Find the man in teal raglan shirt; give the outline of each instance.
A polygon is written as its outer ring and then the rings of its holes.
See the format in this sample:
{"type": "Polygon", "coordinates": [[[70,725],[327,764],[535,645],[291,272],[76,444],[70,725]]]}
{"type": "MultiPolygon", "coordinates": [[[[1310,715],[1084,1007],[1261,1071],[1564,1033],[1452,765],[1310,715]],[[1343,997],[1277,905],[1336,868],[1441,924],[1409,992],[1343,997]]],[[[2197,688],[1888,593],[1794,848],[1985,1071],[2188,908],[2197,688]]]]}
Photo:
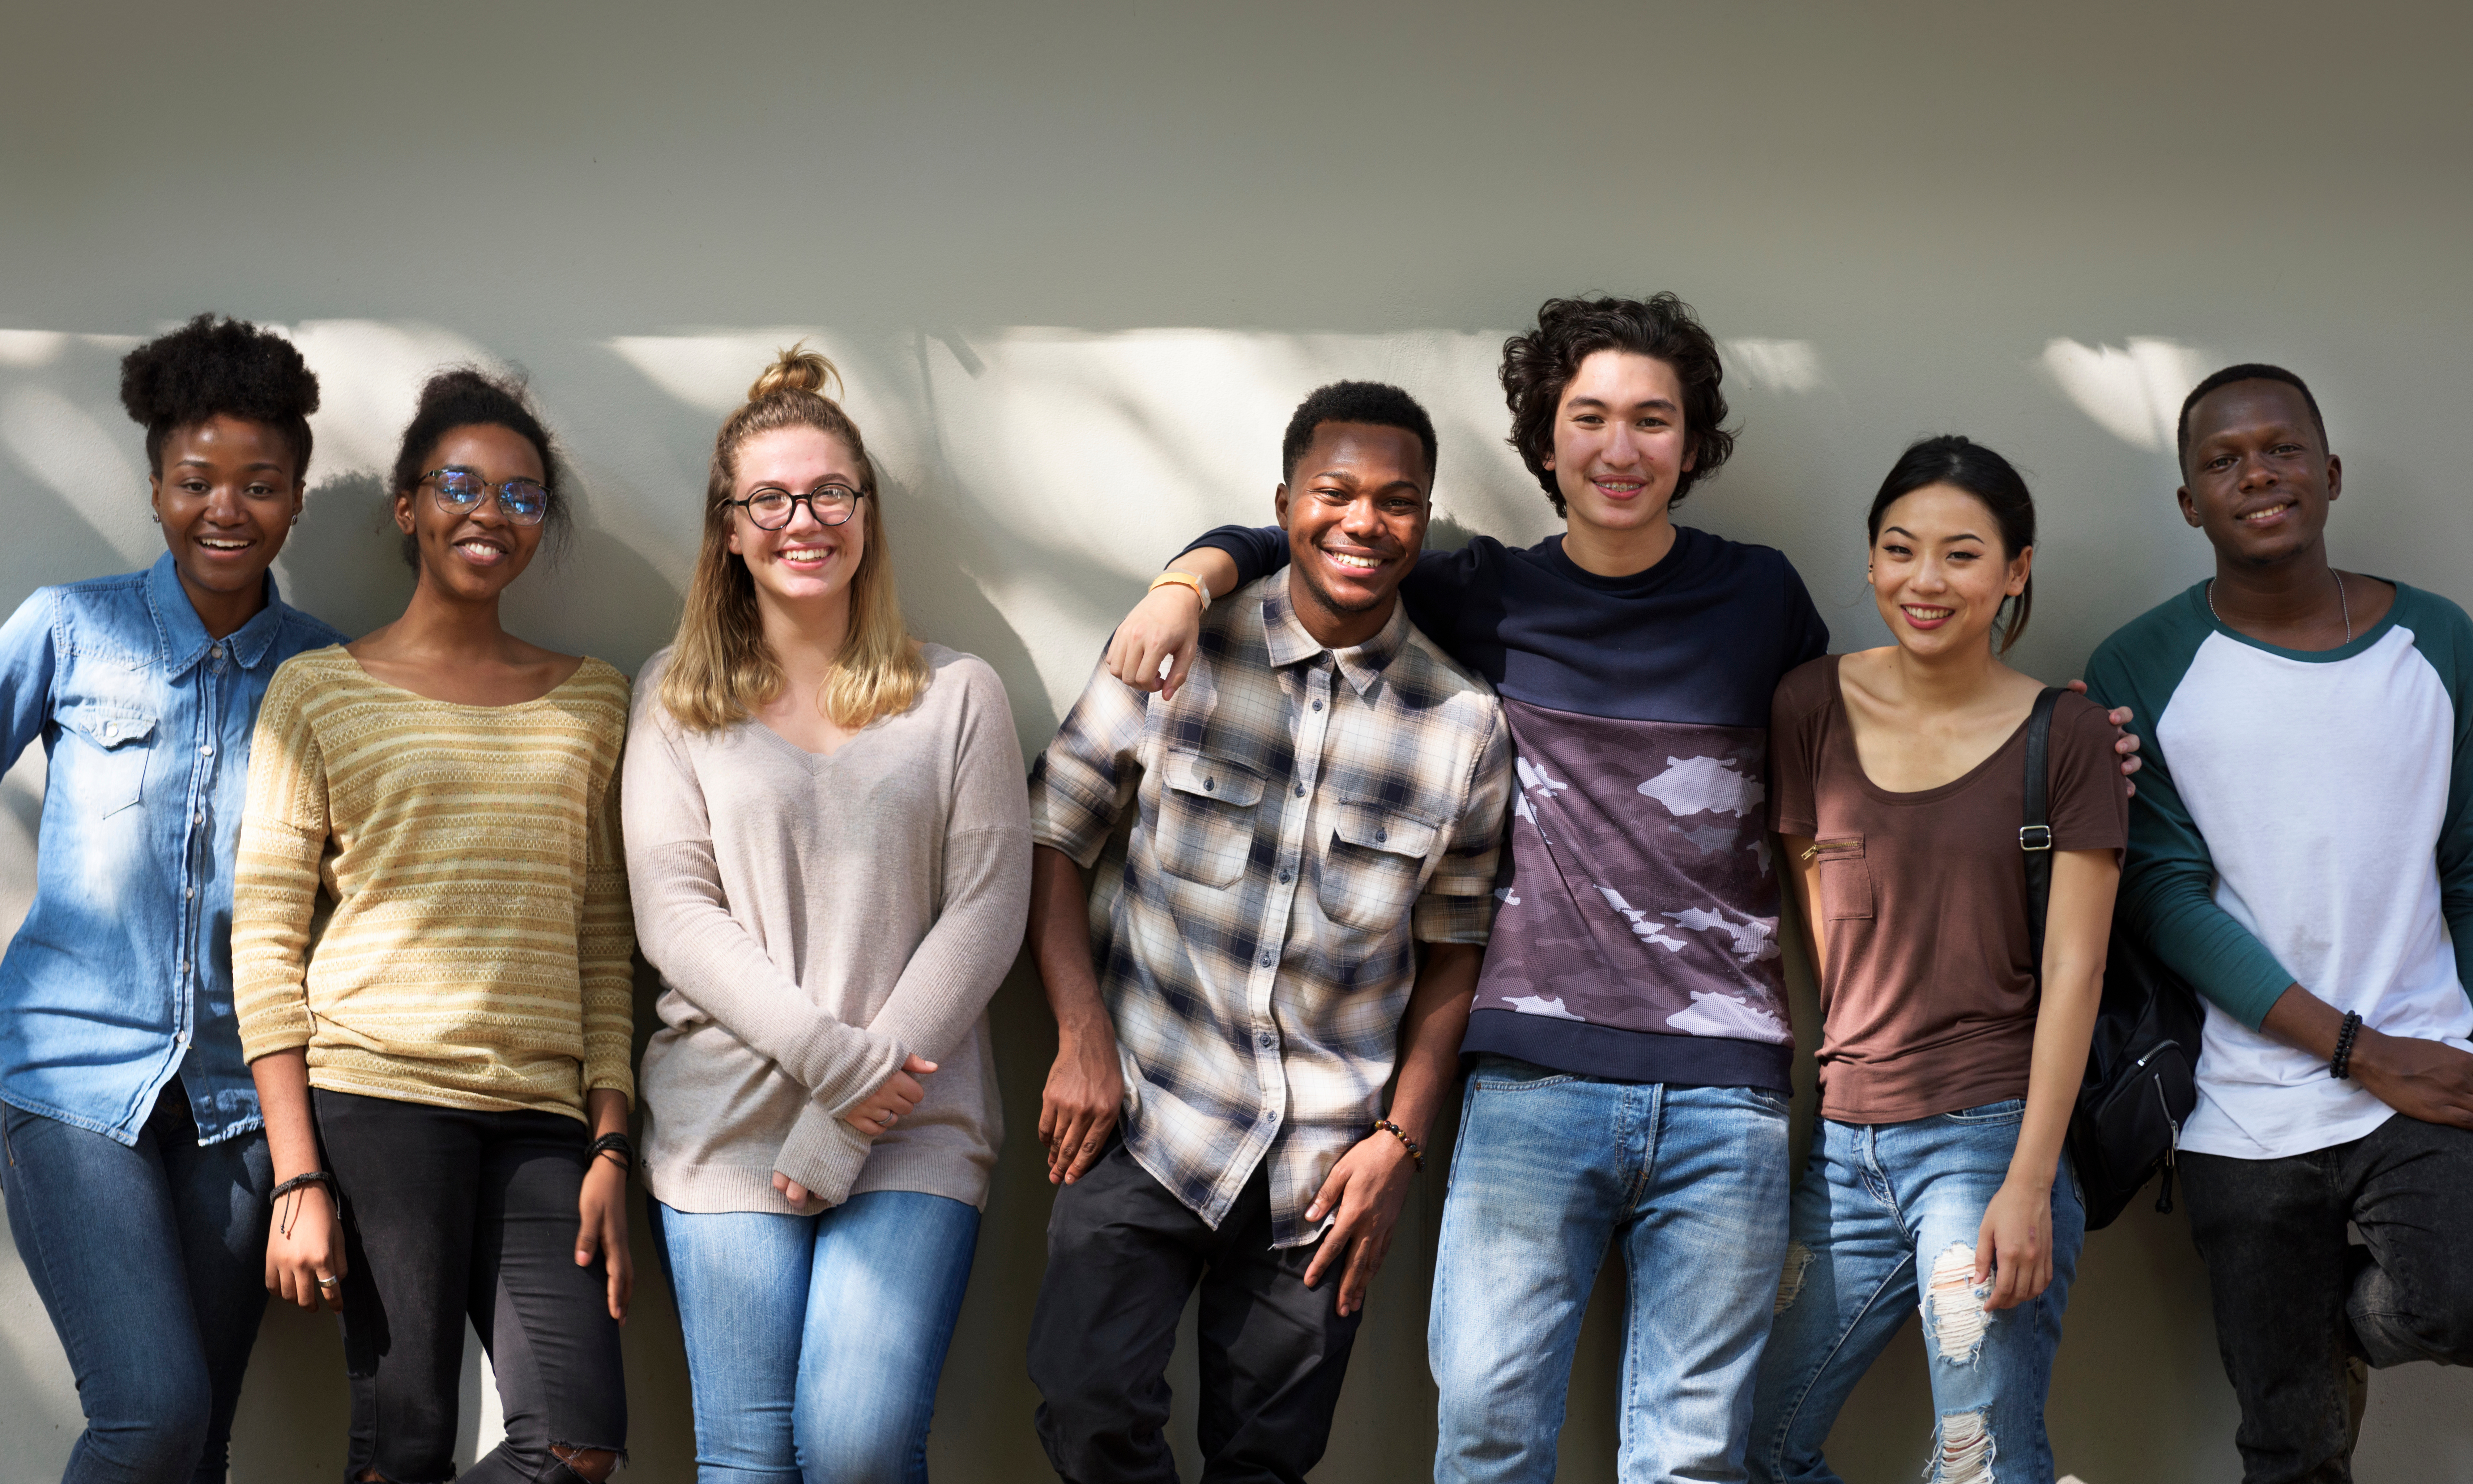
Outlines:
{"type": "Polygon", "coordinates": [[[2419,1360],[2473,1364],[2473,621],[2447,598],[2331,566],[2322,537],[2343,480],[2316,401],[2298,377],[2279,368],[2244,364],[2201,381],[2180,413],[2181,513],[2216,548],[2216,575],[2143,615],[2106,640],[2089,667],[2090,694],[2152,720],[2121,898],[2128,922],[2206,1001],[2197,1104],[2181,1135],[2180,1155],[2195,1239],[2209,1269],[2221,1350],[2243,1412],[2237,1436],[2247,1484],[2347,1480],[2367,1367],[2419,1360]],[[2367,1245],[2348,1248],[2348,1220],[2367,1245]]]}

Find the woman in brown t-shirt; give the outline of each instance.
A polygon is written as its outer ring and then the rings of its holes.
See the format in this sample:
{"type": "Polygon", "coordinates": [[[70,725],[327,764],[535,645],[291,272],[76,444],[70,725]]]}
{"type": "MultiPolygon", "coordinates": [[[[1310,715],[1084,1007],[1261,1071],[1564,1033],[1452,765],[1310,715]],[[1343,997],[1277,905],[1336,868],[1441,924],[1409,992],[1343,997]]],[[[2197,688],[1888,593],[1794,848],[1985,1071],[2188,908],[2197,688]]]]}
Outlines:
{"type": "Polygon", "coordinates": [[[2035,514],[2024,481],[2002,457],[1960,437],[1917,443],[1889,473],[1870,510],[1870,583],[1896,645],[1811,661],[1782,680],[1773,706],[1771,825],[1780,832],[1822,990],[1821,1124],[1793,1203],[1789,1248],[1755,1403],[1751,1471],[1754,1479],[1833,1479],[1820,1449],[1842,1402],[1916,1305],[1924,1313],[1936,1420],[1934,1477],[2015,1476],[2050,1484],[2053,1472],[2042,1411],[2084,1222],[2073,1178],[2062,1173],[2062,1139],[2088,1049],[2126,823],[2126,796],[2105,714],[2078,696],[2062,696],[2051,721],[2048,783],[2053,874],[2042,964],[2031,960],[2022,833],[2027,720],[2043,685],[2000,660],[2028,622],[2035,514]]]}

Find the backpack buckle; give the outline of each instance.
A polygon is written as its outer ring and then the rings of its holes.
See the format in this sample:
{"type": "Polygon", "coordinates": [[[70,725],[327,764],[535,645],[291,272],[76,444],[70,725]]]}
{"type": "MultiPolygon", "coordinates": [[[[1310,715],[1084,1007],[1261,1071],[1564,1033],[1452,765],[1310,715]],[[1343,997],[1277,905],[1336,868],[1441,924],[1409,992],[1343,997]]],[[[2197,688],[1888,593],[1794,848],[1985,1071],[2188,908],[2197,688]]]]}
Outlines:
{"type": "Polygon", "coordinates": [[[2053,847],[2051,827],[2047,825],[2029,825],[2021,826],[2019,833],[2019,841],[2021,849],[2028,851],[2049,851],[2053,847]]]}

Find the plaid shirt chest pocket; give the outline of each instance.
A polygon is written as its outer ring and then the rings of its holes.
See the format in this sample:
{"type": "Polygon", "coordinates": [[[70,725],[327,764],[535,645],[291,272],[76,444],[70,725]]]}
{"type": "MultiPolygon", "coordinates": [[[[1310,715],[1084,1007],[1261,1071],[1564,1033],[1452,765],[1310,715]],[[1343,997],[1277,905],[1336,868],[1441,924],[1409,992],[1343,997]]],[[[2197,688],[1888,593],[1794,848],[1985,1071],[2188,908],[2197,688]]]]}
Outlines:
{"type": "Polygon", "coordinates": [[[1197,753],[1172,752],[1164,758],[1157,805],[1156,857],[1162,869],[1171,875],[1207,887],[1223,888],[1236,884],[1245,874],[1256,832],[1258,812],[1265,785],[1263,776],[1244,764],[1197,753]]]}
{"type": "Polygon", "coordinates": [[[1364,931],[1381,932],[1405,924],[1412,905],[1425,879],[1441,827],[1432,817],[1380,802],[1343,797],[1336,802],[1319,866],[1317,897],[1326,919],[1364,931]]]}

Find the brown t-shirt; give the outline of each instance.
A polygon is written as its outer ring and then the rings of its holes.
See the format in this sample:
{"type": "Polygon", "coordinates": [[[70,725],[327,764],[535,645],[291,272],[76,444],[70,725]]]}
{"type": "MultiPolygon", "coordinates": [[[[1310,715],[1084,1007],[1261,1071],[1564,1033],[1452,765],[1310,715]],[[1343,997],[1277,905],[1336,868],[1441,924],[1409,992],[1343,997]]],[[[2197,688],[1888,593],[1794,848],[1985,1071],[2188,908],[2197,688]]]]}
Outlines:
{"type": "MultiPolygon", "coordinates": [[[[1827,656],[1790,671],[1772,702],[1770,826],[1783,834],[1814,840],[1826,946],[1820,988],[1825,1029],[1818,1057],[1822,1115],[1852,1123],[1895,1123],[2026,1094],[2039,990],[2029,947],[2024,853],[2018,841],[2024,806],[2025,723],[1984,762],[1952,782],[1920,792],[1895,793],[1877,787],[1862,772],[1838,681],[1838,656],[1827,656]]],[[[2053,716],[2048,757],[2048,813],[2054,850],[2123,849],[2126,834],[2127,798],[2113,748],[2116,733],[2101,708],[2077,695],[2063,695],[2053,716]]]]}

